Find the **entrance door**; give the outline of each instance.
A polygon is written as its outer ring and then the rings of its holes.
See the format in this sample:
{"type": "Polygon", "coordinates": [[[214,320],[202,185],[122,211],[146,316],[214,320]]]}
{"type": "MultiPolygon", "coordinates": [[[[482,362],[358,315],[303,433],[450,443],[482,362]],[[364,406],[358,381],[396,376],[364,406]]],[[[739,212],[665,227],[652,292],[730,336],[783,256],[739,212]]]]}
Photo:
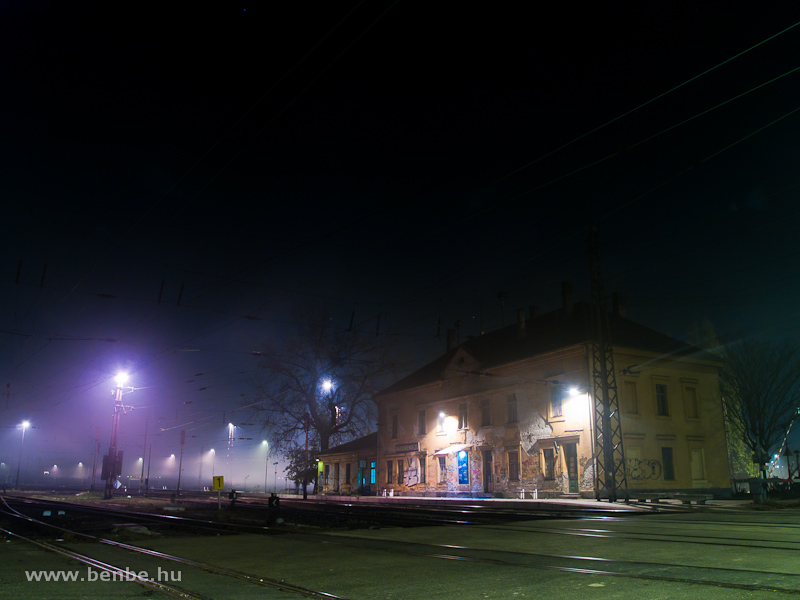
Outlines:
{"type": "Polygon", "coordinates": [[[492,453],[491,449],[483,452],[483,489],[485,493],[493,493],[493,479],[492,474],[493,468],[492,453]]]}
{"type": "Polygon", "coordinates": [[[577,443],[566,443],[564,446],[564,451],[567,468],[569,487],[569,494],[579,493],[578,469],[577,454],[577,443]]]}

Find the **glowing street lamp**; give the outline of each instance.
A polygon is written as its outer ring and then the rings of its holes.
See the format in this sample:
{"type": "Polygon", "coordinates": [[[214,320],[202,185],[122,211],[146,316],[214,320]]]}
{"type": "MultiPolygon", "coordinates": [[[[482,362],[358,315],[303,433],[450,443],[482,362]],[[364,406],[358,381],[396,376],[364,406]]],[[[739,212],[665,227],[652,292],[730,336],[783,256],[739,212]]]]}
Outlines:
{"type": "Polygon", "coordinates": [[[22,431],[20,449],[20,453],[18,463],[18,467],[16,477],[15,488],[19,490],[19,481],[21,462],[24,440],[25,431],[30,425],[30,421],[24,420],[21,424],[22,431]]]}
{"type": "Polygon", "coordinates": [[[118,459],[117,442],[120,416],[124,411],[124,406],[122,402],[123,393],[123,388],[128,379],[128,374],[124,372],[119,372],[114,379],[116,384],[114,408],[114,413],[112,419],[112,429],[109,450],[104,467],[107,476],[104,497],[104,499],[111,499],[113,496],[114,482],[120,473],[117,473],[118,459]]]}
{"type": "Polygon", "coordinates": [[[267,440],[262,440],[262,444],[265,448],[265,471],[264,490],[265,495],[267,491],[268,468],[269,466],[269,445],[267,440]]]}

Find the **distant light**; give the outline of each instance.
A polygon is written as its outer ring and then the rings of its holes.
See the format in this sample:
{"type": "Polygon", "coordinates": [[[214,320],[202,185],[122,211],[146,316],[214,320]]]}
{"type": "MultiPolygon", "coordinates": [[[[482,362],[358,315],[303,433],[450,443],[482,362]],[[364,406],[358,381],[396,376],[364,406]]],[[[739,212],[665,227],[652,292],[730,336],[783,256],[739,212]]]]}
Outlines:
{"type": "Polygon", "coordinates": [[[174,453],[170,455],[170,458],[173,459],[175,458],[175,454],[174,453]]]}
{"type": "Polygon", "coordinates": [[[262,445],[268,445],[268,441],[267,440],[263,440],[262,443],[262,445]]]}
{"type": "Polygon", "coordinates": [[[228,426],[229,428],[233,428],[235,426],[231,423],[229,423],[228,426]]]}
{"type": "Polygon", "coordinates": [[[333,382],[329,379],[327,379],[322,382],[322,389],[327,392],[331,391],[333,387],[333,382]]]}
{"type": "Polygon", "coordinates": [[[143,461],[143,459],[144,458],[140,457],[139,456],[138,461],[143,461]]]}
{"type": "Polygon", "coordinates": [[[23,429],[30,427],[30,421],[26,420],[24,420],[21,424],[23,429]]]}
{"type": "Polygon", "coordinates": [[[58,468],[57,465],[54,464],[53,467],[53,469],[57,469],[58,468]]]}
{"type": "Polygon", "coordinates": [[[466,456],[466,451],[462,450],[458,452],[458,457],[462,459],[466,456]]]}
{"type": "Polygon", "coordinates": [[[575,396],[579,395],[579,391],[576,387],[573,387],[569,388],[568,392],[570,396],[575,396]]]}
{"type": "Polygon", "coordinates": [[[444,412],[442,410],[439,414],[439,417],[443,417],[442,418],[446,416],[444,412]]]}
{"type": "Polygon", "coordinates": [[[79,462],[78,465],[78,467],[83,467],[83,463],[81,462],[79,462]]]}
{"type": "Polygon", "coordinates": [[[212,449],[210,449],[210,453],[215,453],[215,451],[212,447],[212,449]]]}
{"type": "Polygon", "coordinates": [[[128,379],[128,374],[125,372],[119,372],[115,377],[115,383],[116,381],[118,387],[120,387],[126,383],[128,379]]]}

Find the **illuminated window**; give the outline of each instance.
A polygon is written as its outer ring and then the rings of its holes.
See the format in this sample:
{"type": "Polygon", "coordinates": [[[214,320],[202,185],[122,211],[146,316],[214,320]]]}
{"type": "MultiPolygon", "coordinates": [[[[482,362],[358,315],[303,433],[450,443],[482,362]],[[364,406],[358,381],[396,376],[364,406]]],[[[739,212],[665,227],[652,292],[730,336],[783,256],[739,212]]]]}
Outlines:
{"type": "Polygon", "coordinates": [[[418,414],[418,425],[419,435],[424,435],[427,433],[426,420],[426,410],[420,410],[418,414]]]}
{"type": "Polygon", "coordinates": [[[559,418],[563,416],[563,406],[562,402],[563,394],[563,389],[560,387],[555,387],[551,389],[550,410],[550,418],[559,418]]]}
{"type": "Polygon", "coordinates": [[[517,412],[517,399],[515,394],[509,394],[507,397],[507,423],[515,423],[518,421],[517,412]]]}
{"type": "Polygon", "coordinates": [[[458,429],[467,429],[468,425],[468,421],[467,417],[468,413],[468,404],[460,404],[458,407],[458,429]]]}
{"type": "Polygon", "coordinates": [[[637,390],[635,381],[624,381],[623,394],[624,408],[625,412],[632,414],[638,414],[638,401],[637,390]]]}
{"type": "Polygon", "coordinates": [[[437,421],[436,432],[440,434],[445,432],[444,431],[444,427],[445,419],[446,416],[443,411],[440,411],[439,415],[437,417],[437,421]]]}
{"type": "Polygon", "coordinates": [[[445,455],[438,456],[439,470],[439,483],[447,483],[447,474],[446,459],[445,455]]]}
{"type": "Polygon", "coordinates": [[[469,484],[469,454],[464,450],[457,451],[457,473],[459,485],[465,485],[469,484]]]}
{"type": "Polygon", "coordinates": [[[555,453],[554,448],[545,448],[542,450],[543,454],[543,476],[545,480],[555,480],[555,453]]]}
{"type": "Polygon", "coordinates": [[[508,452],[509,481],[519,481],[520,477],[519,460],[519,453],[516,449],[508,452]]]}
{"type": "Polygon", "coordinates": [[[669,416],[669,409],[666,384],[656,384],[655,386],[657,409],[657,415],[662,416],[669,416]]]}
{"type": "Polygon", "coordinates": [[[396,414],[392,415],[391,434],[391,439],[396,439],[398,436],[398,416],[399,415],[396,414]]]}
{"type": "Polygon", "coordinates": [[[695,387],[684,387],[684,399],[685,403],[686,417],[690,419],[699,419],[699,410],[697,396],[697,392],[695,387]]]}
{"type": "Polygon", "coordinates": [[[389,460],[388,462],[387,460],[387,479],[386,483],[388,484],[392,484],[393,482],[393,478],[394,472],[393,468],[394,464],[393,461],[389,460]]]}
{"type": "Polygon", "coordinates": [[[375,485],[376,481],[376,462],[371,460],[370,465],[370,483],[375,485]]]}
{"type": "Polygon", "coordinates": [[[491,425],[491,399],[487,398],[480,401],[481,415],[481,426],[487,426],[491,425]]]}

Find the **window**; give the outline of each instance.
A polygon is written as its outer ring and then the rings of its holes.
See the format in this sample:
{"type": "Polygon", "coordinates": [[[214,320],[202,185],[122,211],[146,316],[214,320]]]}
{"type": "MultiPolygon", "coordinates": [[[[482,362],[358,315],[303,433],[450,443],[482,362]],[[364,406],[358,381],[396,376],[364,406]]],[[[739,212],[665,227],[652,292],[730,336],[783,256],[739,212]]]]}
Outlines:
{"type": "Polygon", "coordinates": [[[398,416],[399,415],[396,414],[392,415],[391,432],[391,438],[394,439],[398,437],[398,416]]]}
{"type": "Polygon", "coordinates": [[[675,478],[673,455],[673,447],[662,447],[661,451],[662,457],[663,480],[674,480],[675,478]]]}
{"type": "Polygon", "coordinates": [[[563,396],[563,389],[560,387],[555,387],[551,389],[550,412],[550,418],[559,418],[563,416],[562,400],[563,396]]]}
{"type": "Polygon", "coordinates": [[[487,426],[491,425],[491,400],[488,398],[480,400],[481,416],[481,426],[487,426]]]}
{"type": "Polygon", "coordinates": [[[686,417],[690,419],[699,419],[699,410],[697,398],[697,392],[695,387],[684,387],[684,397],[686,417]]]}
{"type": "Polygon", "coordinates": [[[509,481],[519,481],[520,477],[519,462],[519,454],[518,450],[508,451],[508,465],[509,481]]]}
{"type": "Polygon", "coordinates": [[[370,484],[375,484],[376,482],[376,462],[371,460],[370,465],[370,484]]]}
{"type": "Polygon", "coordinates": [[[393,474],[394,476],[393,465],[394,467],[393,461],[389,460],[388,462],[387,460],[387,479],[386,483],[388,484],[392,484],[393,482],[393,474]]]}
{"type": "Polygon", "coordinates": [[[468,413],[468,404],[460,404],[458,407],[458,429],[467,429],[468,425],[468,421],[467,417],[468,413]]]}
{"type": "Polygon", "coordinates": [[[655,386],[657,409],[657,415],[662,416],[669,416],[669,410],[667,394],[667,388],[666,384],[656,384],[655,386]]]}
{"type": "Polygon", "coordinates": [[[426,410],[420,410],[418,414],[418,427],[419,435],[426,435],[427,431],[426,422],[426,410]]]}
{"type": "Polygon", "coordinates": [[[457,451],[457,467],[458,485],[465,485],[469,484],[469,454],[464,450],[457,451]]]}
{"type": "Polygon", "coordinates": [[[327,465],[324,465],[324,478],[323,485],[327,486],[328,484],[329,486],[330,474],[330,465],[325,464],[327,465]]]}
{"type": "Polygon", "coordinates": [[[517,399],[515,394],[509,394],[507,397],[507,423],[516,423],[518,419],[517,416],[517,399]]]}
{"type": "Polygon", "coordinates": [[[447,483],[447,474],[446,459],[445,455],[438,456],[439,468],[439,483],[447,483]]]}
{"type": "Polygon", "coordinates": [[[638,402],[636,382],[632,381],[625,381],[623,389],[623,399],[625,412],[632,414],[638,414],[638,402]]]}
{"type": "Polygon", "coordinates": [[[436,432],[440,434],[444,433],[444,425],[446,416],[444,412],[440,411],[437,417],[437,421],[436,432]]]}
{"type": "Polygon", "coordinates": [[[691,476],[693,481],[704,481],[706,477],[704,463],[704,454],[703,449],[691,449],[691,476]]]}
{"type": "Polygon", "coordinates": [[[543,454],[543,475],[545,480],[555,480],[555,452],[554,448],[545,448],[542,450],[543,454]]]}
{"type": "Polygon", "coordinates": [[[345,484],[350,485],[351,483],[351,465],[352,464],[348,463],[345,466],[345,484]]]}
{"type": "Polygon", "coordinates": [[[334,490],[338,492],[340,485],[340,463],[335,463],[334,466],[334,490]]]}
{"type": "Polygon", "coordinates": [[[403,460],[401,459],[397,461],[397,483],[399,484],[403,484],[404,482],[404,467],[403,460]]]}
{"type": "Polygon", "coordinates": [[[419,483],[426,483],[426,456],[418,456],[418,477],[419,483]]]}

